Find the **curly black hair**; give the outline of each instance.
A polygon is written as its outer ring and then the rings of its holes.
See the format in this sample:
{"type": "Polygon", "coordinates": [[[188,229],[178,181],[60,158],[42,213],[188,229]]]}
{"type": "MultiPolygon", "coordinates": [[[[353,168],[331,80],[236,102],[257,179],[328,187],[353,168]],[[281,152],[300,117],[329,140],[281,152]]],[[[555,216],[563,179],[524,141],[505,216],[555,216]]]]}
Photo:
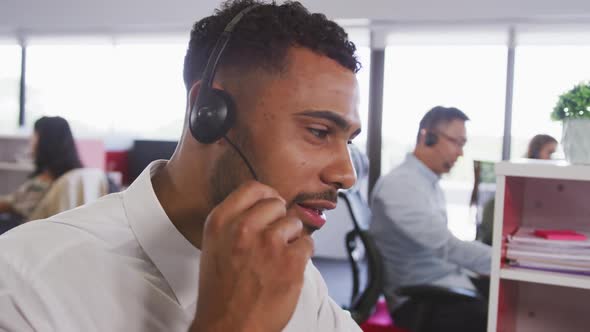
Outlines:
{"type": "Polygon", "coordinates": [[[67,121],[63,118],[58,116],[52,117],[45,116],[38,119],[34,125],[34,130],[38,137],[37,145],[34,154],[34,159],[35,169],[31,176],[35,176],[47,170],[56,179],[65,173],[73,169],[81,168],[82,166],[71,130],[67,121]]]}
{"type": "Polygon", "coordinates": [[[257,0],[231,0],[224,3],[214,14],[195,23],[190,34],[190,40],[184,62],[184,82],[188,91],[195,82],[201,79],[207,61],[220,34],[232,18],[245,8],[256,4],[258,6],[244,16],[232,33],[232,37],[220,60],[219,66],[264,69],[272,73],[285,70],[287,52],[290,47],[304,47],[335,60],[344,67],[355,73],[360,69],[360,63],[355,55],[356,47],[342,27],[327,18],[324,14],[311,13],[299,2],[289,1],[279,5],[275,3],[267,3],[257,0]]]}

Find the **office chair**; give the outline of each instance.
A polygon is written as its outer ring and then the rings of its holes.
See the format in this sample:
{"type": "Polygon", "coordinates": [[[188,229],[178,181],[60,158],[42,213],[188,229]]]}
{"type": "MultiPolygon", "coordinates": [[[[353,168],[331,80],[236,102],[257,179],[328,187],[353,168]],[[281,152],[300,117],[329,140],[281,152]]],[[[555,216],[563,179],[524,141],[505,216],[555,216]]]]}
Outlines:
{"type": "Polygon", "coordinates": [[[345,243],[347,251],[349,262],[351,266],[353,278],[351,301],[349,309],[353,318],[357,323],[361,323],[367,320],[370,315],[381,294],[383,286],[383,267],[380,254],[374,242],[367,231],[371,214],[367,204],[362,198],[359,191],[343,191],[338,194],[349,210],[353,224],[353,229],[346,234],[345,243]],[[360,265],[365,257],[367,266],[367,280],[365,288],[362,292],[359,291],[360,279],[360,265]],[[365,255],[359,255],[359,245],[363,246],[365,255]]]}
{"type": "Polygon", "coordinates": [[[28,220],[44,219],[56,214],[91,202],[108,193],[109,187],[108,180],[106,174],[103,170],[95,168],[79,168],[69,171],[56,180],[32,213],[28,220]]]}
{"type": "Polygon", "coordinates": [[[474,185],[471,196],[470,203],[470,207],[475,208],[476,239],[486,244],[491,245],[492,238],[493,212],[496,180],[494,171],[495,163],[487,161],[473,160],[474,172],[474,185]]]}

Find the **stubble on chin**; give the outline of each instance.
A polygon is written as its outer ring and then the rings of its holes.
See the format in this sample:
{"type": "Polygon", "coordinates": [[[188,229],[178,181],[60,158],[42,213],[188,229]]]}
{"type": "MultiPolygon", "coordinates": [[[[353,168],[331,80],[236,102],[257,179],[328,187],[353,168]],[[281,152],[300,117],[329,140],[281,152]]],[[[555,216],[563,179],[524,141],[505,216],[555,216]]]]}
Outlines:
{"type": "Polygon", "coordinates": [[[236,153],[228,149],[216,162],[214,168],[215,170],[209,181],[210,189],[210,198],[212,206],[216,206],[222,202],[230,193],[237,189],[239,185],[243,182],[245,178],[242,170],[238,162],[240,162],[239,157],[236,157],[236,153]]]}

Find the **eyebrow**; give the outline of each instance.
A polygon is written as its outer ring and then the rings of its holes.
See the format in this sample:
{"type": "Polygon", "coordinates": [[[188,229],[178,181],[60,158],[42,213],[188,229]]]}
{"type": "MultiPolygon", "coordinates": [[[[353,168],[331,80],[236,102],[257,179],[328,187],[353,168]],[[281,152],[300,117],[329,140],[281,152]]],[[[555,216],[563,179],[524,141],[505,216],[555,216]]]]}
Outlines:
{"type": "MultiPolygon", "coordinates": [[[[340,115],[332,111],[324,110],[307,110],[302,112],[296,114],[296,115],[305,116],[316,118],[329,120],[334,123],[339,127],[344,130],[350,129],[351,125],[347,120],[340,115]]],[[[351,136],[354,137],[358,135],[361,131],[359,127],[351,136]]]]}

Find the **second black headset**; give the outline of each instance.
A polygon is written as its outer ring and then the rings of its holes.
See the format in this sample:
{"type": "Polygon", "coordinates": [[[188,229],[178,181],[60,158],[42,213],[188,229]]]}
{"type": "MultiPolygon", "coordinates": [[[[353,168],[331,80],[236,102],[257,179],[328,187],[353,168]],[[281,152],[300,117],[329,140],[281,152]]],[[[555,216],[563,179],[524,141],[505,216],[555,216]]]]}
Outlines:
{"type": "Polygon", "coordinates": [[[425,134],[425,139],[424,143],[426,146],[430,147],[435,146],[438,141],[438,136],[434,133],[429,130],[427,130],[425,134]]]}
{"type": "Polygon", "coordinates": [[[222,90],[214,88],[212,86],[218,64],[224,51],[230,40],[235,27],[246,14],[260,5],[252,5],[240,11],[226,26],[217,41],[208,59],[206,66],[204,70],[198,95],[189,113],[189,128],[192,135],[198,142],[205,144],[211,144],[224,137],[231,146],[235,149],[245,162],[253,176],[257,180],[256,174],[248,161],[236,145],[225,136],[235,122],[236,112],[236,106],[231,95],[222,90]]]}

